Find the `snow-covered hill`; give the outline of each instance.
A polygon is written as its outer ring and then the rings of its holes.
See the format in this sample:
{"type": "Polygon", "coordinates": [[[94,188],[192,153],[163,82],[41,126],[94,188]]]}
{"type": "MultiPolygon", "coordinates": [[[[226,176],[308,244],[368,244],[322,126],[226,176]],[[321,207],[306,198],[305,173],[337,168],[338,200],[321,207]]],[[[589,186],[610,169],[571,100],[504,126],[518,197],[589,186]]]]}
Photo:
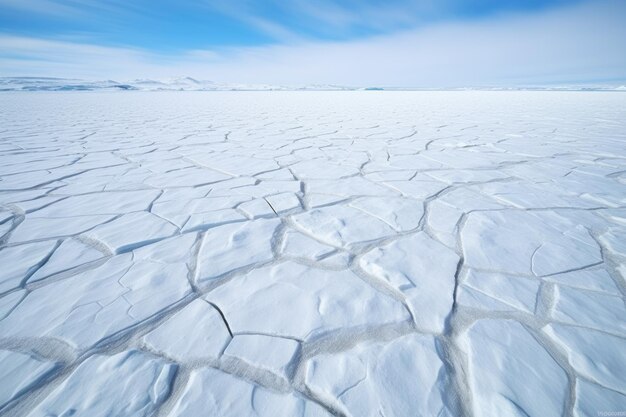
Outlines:
{"type": "Polygon", "coordinates": [[[136,79],[128,81],[106,80],[86,80],[66,78],[42,77],[0,77],[0,91],[104,91],[108,90],[163,91],[351,91],[355,90],[368,91],[426,91],[439,90],[462,91],[515,91],[519,90],[542,91],[626,91],[626,86],[622,85],[587,84],[583,85],[575,84],[570,85],[532,86],[515,87],[511,86],[497,86],[441,88],[399,87],[371,86],[345,86],[329,84],[284,85],[264,84],[230,83],[223,83],[206,80],[198,80],[191,77],[181,77],[165,79],[136,79]]]}
{"type": "Polygon", "coordinates": [[[189,77],[172,78],[163,80],[139,79],[121,82],[113,80],[91,81],[77,79],[44,77],[0,77],[0,91],[82,91],[105,90],[133,90],[156,91],[264,91],[287,90],[310,90],[315,91],[319,90],[330,91],[356,89],[352,88],[330,85],[320,85],[286,86],[266,84],[221,83],[205,80],[199,80],[189,77]]]}

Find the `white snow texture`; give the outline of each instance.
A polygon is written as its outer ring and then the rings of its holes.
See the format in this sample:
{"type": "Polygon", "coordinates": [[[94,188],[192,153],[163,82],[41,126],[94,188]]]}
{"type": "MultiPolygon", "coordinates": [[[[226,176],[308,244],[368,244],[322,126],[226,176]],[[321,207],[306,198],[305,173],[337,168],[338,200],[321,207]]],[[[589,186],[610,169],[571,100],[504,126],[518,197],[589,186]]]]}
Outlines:
{"type": "Polygon", "coordinates": [[[615,92],[364,92],[6,92],[0,93],[0,416],[298,417],[573,416],[626,415],[626,94],[615,92]]]}

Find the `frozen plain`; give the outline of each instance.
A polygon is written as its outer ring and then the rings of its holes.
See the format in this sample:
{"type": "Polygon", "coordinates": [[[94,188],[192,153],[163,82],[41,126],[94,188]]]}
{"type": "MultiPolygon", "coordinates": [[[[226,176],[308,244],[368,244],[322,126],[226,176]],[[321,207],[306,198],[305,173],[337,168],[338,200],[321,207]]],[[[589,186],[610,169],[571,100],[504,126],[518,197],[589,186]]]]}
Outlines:
{"type": "Polygon", "coordinates": [[[626,94],[590,92],[148,92],[90,93],[3,93],[0,98],[0,414],[15,416],[264,416],[595,416],[626,409],[626,94]]]}

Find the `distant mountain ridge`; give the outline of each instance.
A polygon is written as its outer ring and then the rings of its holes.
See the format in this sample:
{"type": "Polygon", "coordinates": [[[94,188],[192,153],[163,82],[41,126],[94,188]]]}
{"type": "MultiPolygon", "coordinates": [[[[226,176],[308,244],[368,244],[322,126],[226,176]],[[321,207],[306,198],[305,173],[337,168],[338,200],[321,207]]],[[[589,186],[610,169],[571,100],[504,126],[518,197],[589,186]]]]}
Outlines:
{"type": "Polygon", "coordinates": [[[68,78],[42,77],[0,77],[0,91],[104,91],[108,90],[163,91],[353,91],[357,90],[374,91],[423,91],[446,90],[461,91],[465,90],[508,91],[522,90],[539,91],[626,91],[626,85],[583,85],[504,87],[477,87],[443,88],[395,87],[366,86],[360,87],[353,87],[328,84],[312,84],[297,86],[262,84],[228,83],[220,83],[208,80],[198,80],[191,77],[172,78],[163,80],[143,79],[137,79],[126,82],[120,82],[113,80],[92,81],[68,78]]]}
{"type": "Polygon", "coordinates": [[[263,91],[286,90],[355,90],[359,88],[354,88],[330,85],[285,86],[266,84],[219,83],[207,80],[199,80],[189,77],[172,78],[164,80],[142,79],[137,79],[126,82],[120,82],[112,80],[96,81],[90,81],[77,79],[45,77],[0,77],[0,91],[83,91],[106,90],[132,90],[155,91],[263,91]]]}

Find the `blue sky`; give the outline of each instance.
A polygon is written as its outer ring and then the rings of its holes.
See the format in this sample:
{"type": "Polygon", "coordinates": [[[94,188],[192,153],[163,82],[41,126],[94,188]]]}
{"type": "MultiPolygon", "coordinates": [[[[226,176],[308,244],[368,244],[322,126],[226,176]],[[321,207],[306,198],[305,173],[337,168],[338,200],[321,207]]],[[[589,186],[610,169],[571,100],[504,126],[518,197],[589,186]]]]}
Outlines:
{"type": "Polygon", "coordinates": [[[103,45],[132,46],[160,52],[212,47],[235,46],[254,46],[294,41],[300,39],[328,41],[349,40],[399,31],[448,20],[475,19],[506,11],[535,11],[565,4],[574,4],[576,0],[368,0],[317,1],[297,0],[284,1],[278,0],[183,0],[179,1],[155,0],[122,1],[118,0],[0,0],[0,26],[3,32],[52,39],[79,38],[103,45]]]}
{"type": "Polygon", "coordinates": [[[181,0],[177,1],[155,0],[0,0],[0,76],[20,75],[126,79],[189,76],[217,81],[292,84],[327,83],[357,85],[418,86],[434,87],[560,83],[620,82],[626,78],[626,32],[623,28],[626,15],[626,0],[288,0],[181,0]]]}

